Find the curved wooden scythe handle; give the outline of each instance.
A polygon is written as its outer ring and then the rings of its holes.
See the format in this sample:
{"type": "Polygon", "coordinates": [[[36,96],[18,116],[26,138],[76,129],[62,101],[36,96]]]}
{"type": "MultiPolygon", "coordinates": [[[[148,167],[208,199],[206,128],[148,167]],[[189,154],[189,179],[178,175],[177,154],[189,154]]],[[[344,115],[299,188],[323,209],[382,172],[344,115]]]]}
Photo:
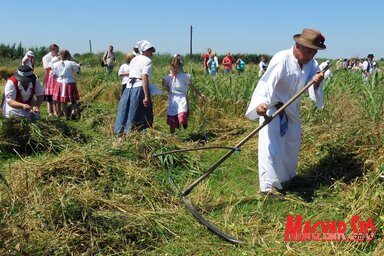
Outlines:
{"type": "MultiPolygon", "coordinates": [[[[217,167],[234,153],[238,151],[240,147],[261,130],[264,126],[268,125],[271,121],[283,111],[293,102],[312,86],[314,82],[312,80],[303,87],[303,88],[282,106],[271,116],[266,116],[264,121],[259,127],[254,130],[235,146],[229,151],[221,158],[208,169],[208,170],[185,189],[182,191],[182,195],[185,196],[189,194],[196,185],[197,185],[210,175],[217,167]]],[[[321,72],[324,74],[326,70],[328,70],[331,65],[332,64],[328,64],[321,72]]]]}
{"type": "MultiPolygon", "coordinates": [[[[188,196],[195,187],[205,179],[222,163],[234,153],[239,151],[239,148],[244,144],[264,127],[267,125],[277,116],[283,111],[293,102],[312,86],[314,82],[312,80],[307,84],[296,94],[287,102],[282,106],[271,116],[265,116],[265,120],[259,127],[254,130],[235,146],[233,147],[221,147],[224,148],[229,148],[230,150],[221,158],[215,163],[203,174],[190,185],[181,192],[182,198],[187,208],[192,214],[199,222],[201,224],[205,226],[212,232],[224,240],[231,243],[237,244],[245,242],[236,239],[228,235],[223,232],[218,228],[209,222],[200,214],[191,201],[188,196]]],[[[169,153],[183,152],[192,150],[177,150],[175,151],[167,152],[159,154],[157,156],[169,153]]],[[[324,74],[326,70],[328,70],[331,65],[329,63],[321,72],[324,74]]],[[[211,148],[207,147],[205,148],[199,148],[195,150],[211,148]]]]}

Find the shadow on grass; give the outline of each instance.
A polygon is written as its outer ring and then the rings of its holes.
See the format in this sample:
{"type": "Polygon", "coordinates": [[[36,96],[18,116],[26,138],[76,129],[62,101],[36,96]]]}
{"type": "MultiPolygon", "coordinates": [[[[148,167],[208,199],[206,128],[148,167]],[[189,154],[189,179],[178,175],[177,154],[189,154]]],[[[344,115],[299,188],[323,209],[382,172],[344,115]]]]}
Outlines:
{"type": "Polygon", "coordinates": [[[188,137],[183,140],[185,142],[199,142],[204,143],[208,141],[208,140],[213,138],[217,136],[212,132],[207,131],[209,132],[194,133],[190,133],[188,137]]]}
{"type": "Polygon", "coordinates": [[[88,139],[81,131],[69,125],[67,122],[57,118],[42,119],[36,123],[32,123],[24,118],[16,117],[3,119],[0,125],[0,152],[3,154],[15,154],[15,151],[22,155],[31,155],[37,153],[60,152],[66,147],[66,145],[72,142],[84,144],[87,143],[88,139]]]}
{"type": "Polygon", "coordinates": [[[318,164],[309,168],[304,174],[299,174],[290,181],[284,184],[284,190],[287,192],[291,192],[296,193],[307,202],[313,201],[315,192],[318,189],[322,187],[331,185],[336,181],[341,181],[348,184],[357,178],[362,176],[364,172],[364,162],[355,154],[350,152],[347,148],[338,146],[326,145],[321,149],[327,152],[326,156],[322,158],[318,164]]]}

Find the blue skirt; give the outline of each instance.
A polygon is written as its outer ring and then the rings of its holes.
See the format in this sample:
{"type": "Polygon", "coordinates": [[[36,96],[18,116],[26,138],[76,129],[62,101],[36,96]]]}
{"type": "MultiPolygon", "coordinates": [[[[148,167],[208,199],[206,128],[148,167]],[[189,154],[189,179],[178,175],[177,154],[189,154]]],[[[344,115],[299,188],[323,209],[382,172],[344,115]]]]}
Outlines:
{"type": "Polygon", "coordinates": [[[130,132],[133,129],[142,130],[147,128],[152,127],[153,121],[153,108],[151,100],[149,104],[146,108],[143,104],[144,94],[143,87],[134,87],[132,88],[126,88],[123,93],[120,99],[115,125],[114,132],[118,134],[130,132]]]}

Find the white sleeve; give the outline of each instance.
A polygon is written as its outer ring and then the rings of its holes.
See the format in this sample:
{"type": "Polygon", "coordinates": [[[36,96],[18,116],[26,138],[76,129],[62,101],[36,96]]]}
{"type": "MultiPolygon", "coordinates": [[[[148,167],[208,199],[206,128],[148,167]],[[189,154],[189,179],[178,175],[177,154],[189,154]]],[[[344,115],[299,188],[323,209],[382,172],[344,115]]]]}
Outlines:
{"type": "Polygon", "coordinates": [[[146,74],[150,77],[151,76],[152,68],[152,63],[150,59],[149,58],[146,62],[145,60],[144,66],[142,68],[142,74],[146,74]]]}
{"type": "Polygon", "coordinates": [[[80,71],[80,67],[79,66],[76,62],[72,61],[71,62],[71,67],[73,72],[79,73],[80,71]]]}
{"type": "Polygon", "coordinates": [[[318,109],[322,109],[324,108],[323,91],[324,83],[324,79],[320,84],[317,89],[314,89],[314,85],[310,86],[308,90],[309,96],[311,99],[316,105],[318,109]]]}
{"type": "Polygon", "coordinates": [[[126,64],[122,64],[119,68],[118,72],[118,76],[121,76],[124,71],[125,67],[126,64]]]}
{"type": "Polygon", "coordinates": [[[43,64],[43,68],[46,69],[50,68],[49,67],[49,63],[51,61],[47,58],[50,58],[48,56],[44,56],[42,60],[43,64]]]}
{"type": "Polygon", "coordinates": [[[11,100],[15,100],[16,98],[16,90],[15,86],[12,81],[8,80],[5,86],[4,93],[6,102],[9,102],[11,100]]]}
{"type": "Polygon", "coordinates": [[[254,91],[252,96],[251,101],[245,114],[249,119],[254,120],[260,117],[259,116],[256,111],[257,106],[262,103],[266,103],[268,107],[271,103],[271,96],[275,88],[281,77],[281,73],[284,65],[279,63],[272,64],[270,67],[259,81],[254,91]]]}

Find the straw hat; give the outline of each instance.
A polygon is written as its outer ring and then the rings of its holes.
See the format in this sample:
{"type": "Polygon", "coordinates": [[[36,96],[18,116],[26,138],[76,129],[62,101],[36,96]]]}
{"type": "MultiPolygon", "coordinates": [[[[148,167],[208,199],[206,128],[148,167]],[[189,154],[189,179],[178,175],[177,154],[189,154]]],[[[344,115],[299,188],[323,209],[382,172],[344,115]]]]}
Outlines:
{"type": "Polygon", "coordinates": [[[324,44],[325,38],[321,33],[320,31],[313,29],[303,29],[302,33],[301,34],[297,34],[293,36],[294,41],[301,45],[302,45],[309,48],[319,50],[323,50],[327,48],[324,44]]]}
{"type": "Polygon", "coordinates": [[[133,53],[127,53],[126,56],[126,61],[128,61],[128,62],[132,60],[135,56],[133,53]]]}

